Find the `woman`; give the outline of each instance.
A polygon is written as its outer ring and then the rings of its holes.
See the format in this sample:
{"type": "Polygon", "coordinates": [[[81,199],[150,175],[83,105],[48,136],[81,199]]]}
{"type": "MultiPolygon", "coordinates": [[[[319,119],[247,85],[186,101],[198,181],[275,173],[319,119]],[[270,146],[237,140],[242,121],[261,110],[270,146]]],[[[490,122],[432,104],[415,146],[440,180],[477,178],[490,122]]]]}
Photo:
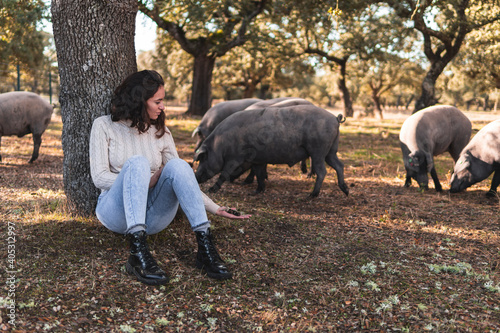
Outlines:
{"type": "Polygon", "coordinates": [[[179,205],[183,209],[196,236],[198,247],[196,266],[206,272],[208,276],[217,279],[230,279],[232,275],[225,265],[214,246],[206,211],[228,218],[247,218],[251,215],[241,215],[236,211],[216,204],[201,192],[192,170],[188,163],[178,157],[172,136],[166,126],[163,100],[165,95],[164,82],[160,74],[150,69],[129,75],[116,89],[111,102],[111,115],[101,116],[93,122],[90,139],[90,159],[91,175],[94,183],[101,191],[96,209],[96,214],[101,223],[110,230],[122,234],[127,234],[130,239],[130,253],[126,266],[127,272],[145,284],[156,285],[168,283],[168,276],[157,264],[149,251],[146,239],[148,235],[158,233],[167,227],[175,216],[179,205]]]}

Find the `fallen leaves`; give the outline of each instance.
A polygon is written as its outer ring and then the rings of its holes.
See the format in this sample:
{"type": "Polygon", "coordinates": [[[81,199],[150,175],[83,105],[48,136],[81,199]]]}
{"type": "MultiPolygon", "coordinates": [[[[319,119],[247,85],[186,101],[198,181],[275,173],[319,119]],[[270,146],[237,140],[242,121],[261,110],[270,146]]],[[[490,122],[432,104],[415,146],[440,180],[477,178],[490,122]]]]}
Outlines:
{"type": "MultiPolygon", "coordinates": [[[[24,160],[30,151],[17,155],[7,151],[0,167],[2,177],[0,214],[3,221],[14,221],[19,230],[17,264],[20,269],[16,298],[17,306],[16,326],[26,332],[58,331],[129,332],[181,331],[185,332],[236,331],[294,332],[315,331],[383,331],[407,329],[411,331],[500,331],[500,293],[495,288],[500,285],[499,202],[482,198],[489,184],[483,183],[465,192],[454,195],[436,193],[433,189],[422,193],[415,187],[403,188],[403,175],[396,135],[397,122],[386,120],[386,137],[371,133],[371,122],[344,123],[339,153],[345,164],[346,179],[351,191],[347,198],[338,188],[334,171],[329,169],[319,197],[313,200],[306,199],[313,182],[294,167],[269,166],[266,192],[257,196],[249,195],[255,187],[241,185],[241,180],[226,184],[213,197],[217,201],[254,215],[250,220],[229,220],[211,216],[219,252],[234,273],[233,281],[211,281],[194,267],[195,239],[183,215],[179,214],[168,229],[150,238],[150,243],[158,261],[171,276],[171,283],[161,287],[148,287],[134,280],[122,269],[128,251],[126,239],[107,230],[96,219],[76,219],[65,214],[62,187],[62,154],[57,136],[47,137],[41,149],[41,160],[29,166],[24,160]],[[60,148],[43,158],[44,144],[60,148]]],[[[172,129],[181,156],[190,161],[192,154],[191,132],[197,122],[190,121],[186,128],[178,118],[172,129]]],[[[6,309],[0,307],[0,330],[12,330],[6,319],[6,309]]],[[[438,168],[449,169],[450,157],[443,157],[437,161],[438,168]]]]}

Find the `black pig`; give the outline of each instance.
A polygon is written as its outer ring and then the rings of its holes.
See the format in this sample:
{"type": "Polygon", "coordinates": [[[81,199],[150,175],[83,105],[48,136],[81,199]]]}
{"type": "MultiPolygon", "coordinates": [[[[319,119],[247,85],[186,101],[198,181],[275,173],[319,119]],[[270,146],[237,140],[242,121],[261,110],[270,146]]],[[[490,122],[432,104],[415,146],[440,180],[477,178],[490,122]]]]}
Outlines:
{"type": "Polygon", "coordinates": [[[198,140],[196,144],[195,150],[197,150],[205,139],[215,128],[220,122],[232,114],[243,110],[247,107],[257,102],[262,101],[261,99],[251,98],[241,99],[225,101],[217,104],[210,108],[205,114],[199,124],[193,132],[191,137],[194,137],[197,133],[198,137],[198,140]]]}
{"type": "Polygon", "coordinates": [[[199,165],[196,171],[196,178],[201,183],[205,182],[220,173],[219,179],[209,191],[216,192],[224,182],[232,176],[243,173],[251,167],[255,169],[258,185],[256,193],[264,191],[265,171],[266,164],[287,164],[291,166],[311,156],[311,169],[317,176],[314,188],[310,196],[317,197],[326,173],[325,162],[335,169],[338,179],[338,186],[348,196],[348,188],[344,181],[343,164],[337,157],[337,153],[339,141],[339,122],[343,115],[337,117],[325,110],[313,105],[298,105],[278,108],[273,107],[245,111],[233,114],[218,125],[214,131],[206,139],[196,154],[196,159],[200,161],[199,165]]]}

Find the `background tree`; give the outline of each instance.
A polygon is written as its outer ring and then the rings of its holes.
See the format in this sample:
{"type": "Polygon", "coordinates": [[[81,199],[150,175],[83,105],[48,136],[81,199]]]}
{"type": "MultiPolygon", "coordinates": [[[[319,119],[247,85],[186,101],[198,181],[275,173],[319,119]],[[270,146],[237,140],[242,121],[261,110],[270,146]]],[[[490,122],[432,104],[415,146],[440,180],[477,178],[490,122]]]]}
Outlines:
{"type": "Polygon", "coordinates": [[[416,101],[414,112],[436,103],[435,86],[438,77],[458,53],[467,34],[473,31],[500,19],[500,9],[498,0],[471,1],[467,0],[437,1],[405,0],[386,0],[402,18],[406,18],[413,22],[414,28],[422,34],[424,42],[424,53],[431,64],[421,86],[421,95],[416,101]]]}
{"type": "Polygon", "coordinates": [[[233,48],[244,44],[251,29],[251,23],[264,9],[267,0],[256,1],[252,0],[244,0],[236,2],[228,0],[182,1],[163,1],[159,0],[150,2],[145,0],[139,2],[139,9],[156,23],[158,27],[166,31],[177,41],[184,51],[193,56],[194,60],[193,67],[192,94],[187,113],[193,115],[202,115],[211,107],[211,89],[213,70],[216,59],[224,55],[233,48]]]}
{"type": "Polygon", "coordinates": [[[16,63],[20,63],[29,67],[34,67],[40,64],[43,60],[44,34],[40,31],[39,26],[46,10],[47,9],[42,0],[2,0],[0,12],[0,28],[1,32],[0,39],[0,66],[5,66],[9,62],[16,63]]]}
{"type": "Polygon", "coordinates": [[[64,153],[63,166],[64,187],[70,211],[82,215],[92,215],[94,212],[98,191],[92,183],[89,166],[89,139],[91,126],[96,117],[109,113],[110,100],[113,90],[128,75],[136,71],[136,63],[134,41],[137,6],[136,0],[52,0],[51,10],[55,42],[58,58],[61,86],[60,101],[63,126],[62,143],[64,153]]]}
{"type": "MultiPolygon", "coordinates": [[[[414,31],[403,26],[403,22],[392,13],[380,18],[379,25],[386,27],[377,31],[377,34],[390,36],[391,41],[373,34],[374,39],[384,41],[379,46],[367,56],[356,57],[352,63],[353,71],[353,75],[356,79],[357,85],[361,87],[361,91],[364,96],[365,107],[369,114],[373,113],[378,118],[383,119],[383,107],[389,95],[393,94],[393,88],[403,83],[408,83],[415,82],[413,79],[421,67],[417,64],[420,60],[413,50],[418,42],[414,31]]],[[[399,102],[390,104],[399,105],[399,102]]]]}
{"type": "MultiPolygon", "coordinates": [[[[288,38],[284,33],[269,21],[260,22],[257,30],[242,47],[238,47],[232,50],[218,61],[214,77],[214,83],[225,91],[239,94],[233,90],[239,88],[242,92],[238,98],[258,97],[263,99],[275,97],[281,94],[290,94],[289,88],[296,88],[295,96],[299,97],[297,90],[311,83],[306,83],[315,73],[311,65],[307,63],[305,57],[300,55],[300,50],[292,38],[288,38]]],[[[301,97],[305,97],[304,93],[300,93],[301,97]]],[[[227,92],[225,98],[229,97],[227,92]]]]}
{"type": "Polygon", "coordinates": [[[47,34],[41,31],[41,20],[46,17],[46,11],[47,9],[42,0],[2,0],[0,3],[0,73],[4,73],[2,79],[0,90],[4,92],[18,89],[16,77],[17,75],[18,65],[23,79],[23,83],[28,81],[32,87],[24,85],[22,90],[29,90],[34,92],[38,92],[38,87],[35,72],[42,66],[44,59],[44,48],[47,44],[47,34]]]}
{"type": "Polygon", "coordinates": [[[466,76],[465,82],[476,85],[478,95],[482,96],[483,102],[483,109],[487,110],[490,103],[490,99],[494,100],[495,106],[498,102],[498,94],[492,93],[492,88],[500,89],[500,36],[498,32],[500,31],[500,22],[498,21],[479,29],[471,32],[467,37],[461,50],[452,64],[454,71],[459,71],[466,76]]]}
{"type": "Polygon", "coordinates": [[[157,29],[157,33],[156,46],[155,50],[144,52],[138,55],[138,65],[139,69],[146,69],[155,68],[163,77],[165,82],[166,98],[169,100],[177,99],[178,102],[189,104],[190,100],[193,64],[193,58],[183,50],[175,40],[165,30],[157,29]]]}
{"type": "Polygon", "coordinates": [[[365,107],[379,119],[383,119],[383,94],[384,96],[400,83],[406,74],[404,67],[409,65],[410,62],[395,55],[388,55],[382,60],[373,58],[365,61],[353,62],[352,67],[358,82],[362,89],[363,94],[367,97],[365,103],[365,107]]]}
{"type": "Polygon", "coordinates": [[[362,60],[367,60],[382,52],[386,52],[395,39],[403,33],[404,29],[401,21],[391,11],[388,7],[371,1],[338,2],[338,6],[335,10],[329,9],[321,1],[322,7],[318,8],[309,4],[304,7],[296,8],[298,11],[290,21],[297,22],[296,38],[301,41],[304,46],[304,53],[315,54],[325,61],[335,63],[339,71],[337,84],[342,94],[344,102],[344,114],[351,117],[354,111],[350,94],[347,84],[348,78],[347,64],[350,59],[358,58],[362,60]],[[329,10],[332,15],[328,15],[329,10]]]}

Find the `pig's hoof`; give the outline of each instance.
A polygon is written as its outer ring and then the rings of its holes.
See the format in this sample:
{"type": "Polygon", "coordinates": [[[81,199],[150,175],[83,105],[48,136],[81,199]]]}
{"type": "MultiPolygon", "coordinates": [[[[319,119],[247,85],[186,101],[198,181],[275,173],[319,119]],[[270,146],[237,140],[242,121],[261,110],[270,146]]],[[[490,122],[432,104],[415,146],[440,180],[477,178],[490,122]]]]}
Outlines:
{"type": "Polygon", "coordinates": [[[497,192],[493,190],[489,190],[486,194],[487,197],[492,198],[496,198],[497,196],[497,192]]]}
{"type": "Polygon", "coordinates": [[[209,188],[209,192],[212,193],[216,193],[220,188],[220,187],[213,186],[209,188]]]}
{"type": "Polygon", "coordinates": [[[345,195],[348,196],[349,192],[349,189],[347,185],[346,184],[342,184],[340,187],[340,188],[345,195]]]}
{"type": "Polygon", "coordinates": [[[259,194],[264,192],[264,190],[262,189],[256,189],[255,191],[250,194],[253,196],[259,195],[259,194]]]}

